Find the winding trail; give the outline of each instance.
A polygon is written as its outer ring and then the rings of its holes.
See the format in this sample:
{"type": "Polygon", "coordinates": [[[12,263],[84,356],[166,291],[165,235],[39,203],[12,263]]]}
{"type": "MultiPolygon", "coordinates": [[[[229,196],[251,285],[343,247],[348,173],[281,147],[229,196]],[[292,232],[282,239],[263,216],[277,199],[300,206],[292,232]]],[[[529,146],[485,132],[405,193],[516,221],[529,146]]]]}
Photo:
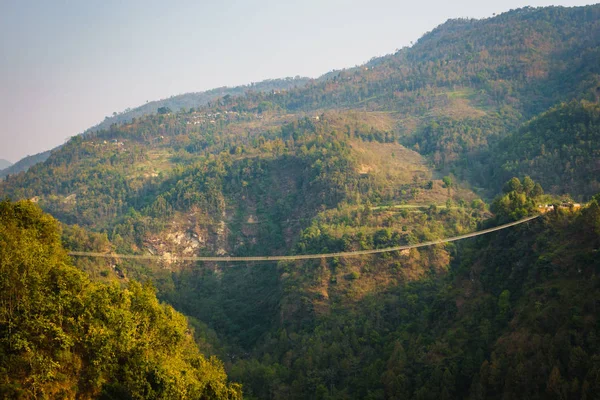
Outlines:
{"type": "Polygon", "coordinates": [[[84,252],[74,251],[67,253],[72,256],[113,258],[124,259],[151,260],[188,261],[211,262],[254,262],[277,261],[287,261],[317,259],[339,257],[353,257],[365,255],[398,251],[422,247],[451,242],[482,235],[501,230],[533,220],[542,215],[536,215],[492,228],[444,239],[440,239],[416,244],[391,247],[387,248],[356,251],[319,254],[294,255],[280,256],[260,256],[238,257],[229,256],[213,257],[185,256],[172,256],[168,257],[149,255],[137,255],[106,253],[84,252]]]}

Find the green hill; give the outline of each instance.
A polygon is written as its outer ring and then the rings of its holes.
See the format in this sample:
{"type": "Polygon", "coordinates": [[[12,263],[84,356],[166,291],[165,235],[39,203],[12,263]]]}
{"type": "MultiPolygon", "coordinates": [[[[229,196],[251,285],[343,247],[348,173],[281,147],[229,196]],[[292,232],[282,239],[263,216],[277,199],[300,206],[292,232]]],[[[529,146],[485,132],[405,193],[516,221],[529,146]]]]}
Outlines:
{"type": "Polygon", "coordinates": [[[61,245],[59,223],[29,202],[12,203],[4,201],[0,203],[0,331],[0,395],[4,398],[20,399],[39,398],[228,398],[242,398],[239,385],[228,384],[222,364],[213,358],[207,359],[201,355],[192,338],[186,319],[169,306],[159,303],[152,288],[132,281],[123,288],[116,284],[109,285],[93,283],[81,272],[73,266],[61,245]]]}
{"type": "MultiPolygon", "coordinates": [[[[211,101],[228,96],[241,96],[249,92],[276,92],[288,90],[301,86],[307,83],[310,79],[299,77],[280,79],[272,79],[233,88],[223,87],[210,90],[204,92],[188,93],[171,97],[167,99],[149,102],[141,106],[108,116],[100,123],[86,130],[83,135],[109,128],[114,124],[130,123],[134,119],[157,113],[159,109],[174,111],[187,110],[204,106],[211,101]]],[[[0,180],[8,175],[26,171],[32,166],[43,162],[49,157],[52,150],[57,150],[60,146],[55,149],[50,150],[31,156],[24,157],[12,166],[12,162],[3,166],[0,161],[0,180]]]]}
{"type": "Polygon", "coordinates": [[[281,79],[272,79],[237,87],[224,87],[213,89],[203,92],[189,93],[173,96],[167,99],[148,102],[141,106],[108,116],[100,123],[86,130],[86,133],[107,129],[113,124],[129,123],[134,119],[157,113],[159,109],[177,111],[201,107],[214,100],[227,96],[242,96],[246,93],[251,92],[275,92],[288,90],[302,86],[308,82],[310,78],[297,77],[293,78],[289,77],[281,79]]]}
{"type": "Polygon", "coordinates": [[[571,102],[556,106],[525,124],[517,131],[509,135],[499,143],[496,162],[498,174],[497,179],[502,182],[513,176],[529,175],[548,189],[556,193],[564,193],[589,197],[600,191],[600,108],[598,104],[583,102],[571,102]]]}
{"type": "Polygon", "coordinates": [[[405,277],[412,264],[425,261],[433,270],[443,255],[444,249],[413,253],[408,257],[391,257],[387,260],[364,260],[361,274],[353,277],[350,285],[338,276],[335,284],[329,272],[347,268],[347,261],[310,266],[280,266],[282,300],[276,326],[255,348],[250,358],[236,362],[231,369],[232,376],[242,382],[248,398],[404,398],[427,399],[450,398],[494,399],[509,398],[593,398],[598,391],[598,317],[594,307],[598,300],[598,275],[600,265],[595,254],[600,244],[600,207],[595,202],[580,213],[554,215],[524,226],[447,247],[452,259],[447,276],[431,272],[414,280],[405,277]],[[378,290],[365,290],[365,285],[379,285],[378,290]],[[397,264],[390,271],[384,266],[397,264]]]}
{"type": "Polygon", "coordinates": [[[573,8],[553,7],[516,10],[485,20],[450,20],[428,33],[411,48],[280,91],[253,91],[216,98],[195,109],[167,109],[92,131],[72,139],[42,162],[0,183],[0,197],[31,200],[65,224],[62,241],[68,250],[128,253],[161,256],[157,261],[79,258],[73,261],[96,282],[153,281],[159,298],[189,316],[204,353],[218,355],[249,398],[547,398],[589,398],[597,390],[594,304],[597,239],[597,204],[567,215],[557,207],[557,215],[479,240],[367,257],[283,263],[224,264],[180,262],[176,255],[260,255],[324,253],[391,247],[462,234],[537,211],[537,203],[560,203],[553,195],[564,194],[588,200],[594,192],[599,79],[600,5],[573,8]],[[552,194],[546,198],[531,179],[515,180],[490,208],[480,199],[491,200],[510,177],[530,175],[552,194]]]}
{"type": "MultiPolygon", "coordinates": [[[[574,100],[597,101],[600,71],[597,62],[600,40],[599,5],[569,8],[561,7],[527,8],[510,11],[493,18],[478,20],[461,19],[448,21],[422,37],[414,46],[374,60],[360,67],[329,73],[316,80],[275,80],[255,85],[256,89],[236,88],[217,101],[225,93],[219,89],[210,92],[213,103],[203,106],[205,99],[192,106],[185,99],[197,96],[193,94],[172,97],[173,103],[158,103],[142,107],[138,118],[161,107],[174,110],[200,107],[199,113],[210,114],[229,112],[293,114],[318,114],[325,110],[349,109],[392,112],[393,124],[389,130],[396,140],[430,158],[436,168],[449,171],[480,186],[491,179],[487,168],[491,148],[502,137],[517,130],[525,122],[559,103],[574,100]]],[[[128,111],[90,131],[110,130],[110,124],[130,121],[133,115],[128,111]]],[[[491,196],[499,188],[489,187],[491,196]]]]}

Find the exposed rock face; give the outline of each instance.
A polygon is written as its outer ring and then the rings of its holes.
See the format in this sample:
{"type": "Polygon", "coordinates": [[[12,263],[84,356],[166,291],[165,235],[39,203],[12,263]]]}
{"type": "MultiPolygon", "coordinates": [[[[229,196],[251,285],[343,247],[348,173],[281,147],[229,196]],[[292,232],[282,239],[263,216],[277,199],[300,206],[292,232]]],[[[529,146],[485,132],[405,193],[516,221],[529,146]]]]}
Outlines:
{"type": "Polygon", "coordinates": [[[231,253],[229,242],[229,230],[226,220],[228,216],[226,212],[222,212],[222,219],[216,222],[199,209],[194,209],[187,213],[176,215],[168,228],[157,234],[149,234],[144,241],[144,248],[149,254],[163,257],[163,264],[170,269],[173,263],[178,263],[177,256],[196,256],[210,254],[223,256],[231,253]]]}
{"type": "Polygon", "coordinates": [[[165,267],[170,268],[172,264],[177,262],[177,256],[193,256],[202,254],[202,249],[206,249],[212,252],[214,251],[212,243],[216,243],[211,234],[211,224],[207,216],[197,209],[194,209],[186,214],[177,214],[166,229],[159,233],[148,235],[144,241],[144,249],[152,255],[162,256],[165,267]]]}

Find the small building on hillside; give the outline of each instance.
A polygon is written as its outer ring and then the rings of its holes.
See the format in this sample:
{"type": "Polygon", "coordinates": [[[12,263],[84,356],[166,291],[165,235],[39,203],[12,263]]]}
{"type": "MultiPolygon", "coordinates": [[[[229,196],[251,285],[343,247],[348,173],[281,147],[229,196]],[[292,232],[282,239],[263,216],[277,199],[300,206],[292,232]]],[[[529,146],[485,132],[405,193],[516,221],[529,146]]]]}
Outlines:
{"type": "MultiPolygon", "coordinates": [[[[569,210],[573,211],[577,210],[581,208],[581,204],[579,203],[564,202],[562,203],[557,205],[558,209],[565,210],[569,210]]],[[[545,213],[556,210],[555,209],[555,205],[553,204],[547,204],[543,205],[538,205],[538,209],[542,214],[545,213]]]]}

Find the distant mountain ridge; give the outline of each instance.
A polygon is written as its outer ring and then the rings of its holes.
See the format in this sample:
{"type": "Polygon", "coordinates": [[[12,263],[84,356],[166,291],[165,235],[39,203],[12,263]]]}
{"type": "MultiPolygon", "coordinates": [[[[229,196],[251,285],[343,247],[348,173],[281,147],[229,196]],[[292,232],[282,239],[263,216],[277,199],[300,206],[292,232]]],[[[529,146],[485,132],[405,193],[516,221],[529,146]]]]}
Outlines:
{"type": "MultiPolygon", "coordinates": [[[[513,130],[520,124],[560,102],[575,99],[593,100],[600,92],[600,65],[596,62],[600,56],[600,42],[599,5],[583,7],[528,7],[507,12],[492,18],[480,19],[451,19],[428,32],[411,47],[404,48],[393,54],[374,58],[364,65],[326,73],[317,79],[299,78],[275,79],[232,88],[220,88],[198,93],[189,93],[151,102],[115,115],[88,129],[85,133],[109,129],[112,124],[122,124],[156,112],[161,106],[174,111],[207,106],[211,101],[228,96],[237,99],[224,108],[231,110],[241,107],[239,97],[249,97],[248,103],[261,103],[294,112],[305,112],[344,107],[374,110],[396,111],[405,116],[400,124],[407,137],[402,144],[415,145],[414,135],[421,136],[428,123],[449,114],[452,120],[467,118],[478,119],[484,126],[495,125],[475,140],[486,146],[488,140],[495,140],[501,130],[513,130]]],[[[436,167],[447,167],[464,153],[484,159],[488,156],[475,150],[469,140],[445,145],[449,153],[436,167]]],[[[445,137],[438,137],[435,144],[430,141],[422,154],[431,155],[440,150],[445,137]]]]}
{"type": "MultiPolygon", "coordinates": [[[[326,111],[345,111],[349,109],[380,113],[375,118],[386,122],[382,128],[373,121],[373,132],[361,133],[363,139],[395,141],[428,157],[435,168],[490,190],[491,197],[498,188],[489,183],[496,166],[489,164],[497,142],[537,115],[558,103],[574,100],[596,101],[600,84],[600,64],[593,62],[600,54],[600,5],[585,7],[551,7],[514,10],[493,18],[479,20],[455,19],[445,22],[426,34],[411,47],[386,56],[375,58],[361,66],[328,73],[317,79],[299,78],[276,79],[230,89],[221,88],[201,93],[190,93],[150,103],[115,116],[88,130],[82,139],[91,140],[95,134],[118,141],[122,139],[139,141],[140,151],[161,147],[166,166],[172,167],[182,154],[241,152],[274,126],[326,111]],[[135,117],[155,112],[161,107],[172,109],[171,115],[135,117]]],[[[147,178],[131,171],[126,177],[147,178]]],[[[571,186],[581,188],[588,182],[583,180],[571,186]]],[[[69,151],[84,152],[75,145],[69,151]]]]}
{"type": "Polygon", "coordinates": [[[176,111],[183,109],[195,108],[206,105],[211,101],[226,96],[240,96],[250,91],[257,92],[264,92],[286,90],[305,85],[311,78],[297,76],[278,79],[270,79],[251,84],[232,87],[221,87],[201,92],[195,92],[172,96],[168,98],[149,102],[133,109],[123,111],[110,117],[106,117],[104,121],[86,130],[86,133],[100,130],[107,129],[113,124],[118,124],[131,122],[133,118],[137,118],[151,114],[156,113],[158,109],[164,107],[176,111]]]}
{"type": "MultiPolygon", "coordinates": [[[[221,87],[202,92],[195,92],[172,96],[168,98],[149,102],[133,109],[128,109],[120,113],[116,113],[98,124],[87,129],[83,134],[109,129],[110,125],[128,123],[137,118],[156,113],[160,107],[164,107],[174,111],[185,109],[201,107],[216,99],[227,96],[240,96],[250,91],[255,92],[276,92],[302,86],[311,80],[310,78],[297,76],[278,79],[270,79],[251,84],[232,87],[221,87]]],[[[5,160],[0,160],[0,179],[4,179],[8,175],[26,171],[33,165],[46,161],[50,155],[51,151],[58,149],[58,147],[22,159],[13,164],[5,160]],[[6,165],[2,165],[2,161],[6,161],[6,165]]]]}
{"type": "Polygon", "coordinates": [[[0,171],[13,165],[13,163],[9,161],[4,159],[0,159],[0,171]]]}
{"type": "Polygon", "coordinates": [[[36,154],[31,156],[27,156],[13,164],[4,168],[5,169],[0,169],[0,180],[4,179],[6,176],[23,172],[27,171],[31,166],[41,163],[47,160],[53,150],[60,148],[60,145],[57,148],[36,154]]]}

